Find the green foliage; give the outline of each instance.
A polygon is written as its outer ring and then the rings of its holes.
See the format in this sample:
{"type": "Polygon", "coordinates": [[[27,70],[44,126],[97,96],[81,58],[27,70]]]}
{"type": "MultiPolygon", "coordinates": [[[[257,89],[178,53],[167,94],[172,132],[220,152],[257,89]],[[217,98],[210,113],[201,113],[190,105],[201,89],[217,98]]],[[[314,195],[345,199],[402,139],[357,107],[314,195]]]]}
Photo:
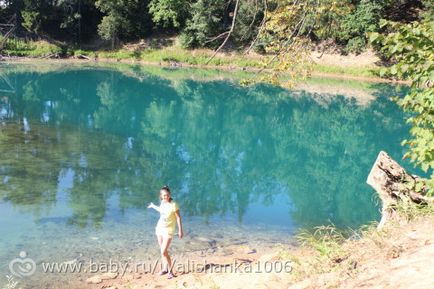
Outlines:
{"type": "Polygon", "coordinates": [[[235,25],[235,28],[232,34],[232,39],[238,44],[242,45],[249,44],[256,36],[260,25],[264,16],[264,6],[262,1],[256,0],[245,0],[240,2],[235,25]]]}
{"type": "Polygon", "coordinates": [[[224,14],[225,0],[198,0],[197,2],[191,5],[191,11],[192,17],[186,21],[186,26],[180,36],[181,45],[186,48],[194,48],[208,46],[216,46],[216,40],[210,41],[212,37],[217,35],[222,32],[222,27],[221,22],[224,14]]]}
{"type": "Polygon", "coordinates": [[[100,24],[98,26],[98,32],[101,37],[106,40],[118,38],[123,39],[131,39],[143,37],[150,31],[149,23],[150,21],[150,17],[148,13],[148,1],[111,0],[97,0],[95,3],[96,7],[102,12],[106,14],[102,19],[100,24]]]}
{"type": "Polygon", "coordinates": [[[82,35],[84,34],[86,39],[90,31],[95,32],[96,24],[92,17],[95,10],[95,1],[89,0],[58,0],[53,3],[53,10],[55,14],[54,17],[59,19],[59,27],[63,35],[68,35],[68,38],[72,40],[75,43],[81,43],[82,39],[82,35]]]}
{"type": "MultiPolygon", "coordinates": [[[[0,11],[0,17],[6,19],[18,12],[18,37],[30,31],[32,37],[36,35],[47,35],[54,39],[81,45],[87,42],[93,44],[97,35],[106,40],[112,40],[112,45],[125,41],[136,40],[146,37],[152,32],[160,32],[169,29],[175,30],[185,48],[217,47],[227,34],[219,35],[228,31],[232,23],[236,1],[232,0],[69,0],[46,1],[42,0],[11,0],[2,1],[4,6],[0,11]]],[[[252,48],[259,53],[266,53],[266,47],[282,41],[282,35],[288,38],[297,25],[296,21],[304,19],[297,33],[315,41],[332,40],[338,44],[345,46],[345,52],[361,52],[367,45],[366,33],[379,31],[379,18],[394,19],[406,21],[412,17],[416,18],[424,14],[430,14],[431,1],[423,1],[425,7],[421,10],[419,1],[403,0],[398,5],[393,0],[372,0],[342,1],[326,0],[318,2],[313,0],[292,1],[286,0],[240,0],[234,29],[226,47],[237,48],[249,46],[260,30],[262,31],[263,18],[266,14],[266,22],[284,21],[279,23],[280,29],[262,35],[252,48]],[[417,8],[402,11],[401,6],[417,8]]]]}
{"type": "Polygon", "coordinates": [[[130,59],[138,57],[137,56],[137,54],[133,51],[124,50],[120,49],[121,50],[108,51],[104,51],[98,52],[98,57],[103,58],[126,59],[130,59]]]}
{"type": "Polygon", "coordinates": [[[25,29],[30,32],[36,32],[40,27],[40,21],[39,19],[40,13],[36,11],[23,11],[22,14],[23,19],[23,23],[22,24],[25,29]]]}
{"type": "MultiPolygon", "coordinates": [[[[13,56],[38,57],[42,57],[52,55],[58,55],[62,53],[62,48],[54,44],[49,43],[45,41],[27,41],[16,39],[8,39],[5,44],[3,51],[5,54],[13,56]]],[[[1,36],[0,39],[1,42],[1,36]]]]}
{"type": "Polygon", "coordinates": [[[261,36],[272,40],[265,47],[266,52],[275,56],[271,60],[264,63],[264,67],[273,69],[271,73],[263,77],[264,81],[289,87],[293,87],[298,80],[306,78],[310,72],[312,67],[312,62],[310,56],[310,41],[303,35],[304,31],[313,30],[310,21],[306,21],[308,13],[307,11],[311,11],[313,16],[319,15],[318,12],[322,10],[322,6],[318,7],[310,0],[306,0],[294,3],[289,1],[284,1],[271,12],[269,16],[269,20],[265,23],[264,31],[261,36]],[[283,73],[290,76],[285,81],[281,81],[283,73]],[[309,7],[316,7],[312,11],[307,9],[309,7]]]}
{"type": "MultiPolygon", "coordinates": [[[[398,100],[398,104],[409,113],[408,121],[412,126],[410,131],[412,138],[405,140],[403,144],[409,146],[409,151],[404,155],[412,160],[411,161],[420,166],[425,171],[433,171],[434,167],[434,56],[434,20],[427,17],[421,21],[403,25],[384,21],[381,26],[385,27],[387,26],[394,31],[386,35],[381,35],[377,33],[371,34],[370,41],[375,44],[382,46],[381,51],[395,62],[393,66],[383,71],[383,75],[388,74],[393,77],[409,79],[412,83],[410,93],[403,98],[398,100]]],[[[432,193],[434,190],[434,172],[431,179],[427,184],[432,193]]]]}
{"type": "Polygon", "coordinates": [[[363,38],[365,37],[356,37],[349,39],[344,50],[346,54],[347,53],[358,53],[362,52],[365,49],[366,45],[366,40],[363,38]]]}
{"type": "Polygon", "coordinates": [[[434,205],[432,204],[424,205],[426,204],[418,204],[411,202],[412,203],[407,203],[399,202],[396,207],[396,211],[398,212],[400,216],[406,218],[408,221],[413,220],[419,217],[434,216],[434,205]]]}
{"type": "MultiPolygon", "coordinates": [[[[155,62],[159,63],[171,60],[181,63],[185,63],[195,65],[205,65],[212,54],[211,51],[205,50],[199,50],[193,51],[184,49],[177,47],[167,47],[169,48],[157,49],[153,49],[145,50],[141,53],[140,58],[145,61],[150,62],[155,62]]],[[[263,66],[260,60],[253,58],[244,57],[238,54],[229,56],[219,55],[213,58],[209,64],[209,65],[222,66],[249,67],[254,67],[259,68],[263,66]]]]}
{"type": "Polygon", "coordinates": [[[121,19],[117,20],[115,16],[111,15],[110,15],[103,17],[103,18],[101,22],[98,26],[98,33],[103,39],[108,40],[112,39],[113,38],[117,35],[118,27],[126,23],[121,19]]]}
{"type": "Polygon", "coordinates": [[[38,33],[41,28],[43,23],[47,18],[47,16],[45,12],[47,8],[44,1],[38,0],[34,1],[28,0],[23,0],[22,4],[18,4],[22,7],[21,18],[22,16],[22,26],[29,32],[33,32],[38,33]]]}
{"type": "MultiPolygon", "coordinates": [[[[181,45],[186,48],[211,47],[216,47],[222,42],[226,34],[220,34],[228,31],[232,23],[235,5],[235,1],[228,2],[220,0],[215,1],[205,0],[199,0],[191,5],[190,18],[186,21],[186,25],[181,34],[181,45]]],[[[256,36],[264,15],[264,5],[262,1],[250,0],[240,1],[236,19],[234,29],[231,35],[231,42],[234,44],[245,45],[250,43],[256,36]]]]}
{"type": "Polygon", "coordinates": [[[103,39],[107,40],[114,39],[117,35],[118,29],[122,28],[127,31],[131,28],[128,27],[129,24],[128,21],[124,18],[120,12],[122,8],[122,4],[117,1],[110,1],[98,0],[95,4],[98,9],[102,12],[108,14],[102,18],[101,22],[98,26],[98,33],[103,39]]]}
{"type": "Polygon", "coordinates": [[[59,1],[57,5],[61,5],[62,9],[65,11],[65,15],[61,24],[60,23],[60,28],[64,29],[67,28],[75,26],[77,22],[81,17],[80,13],[76,12],[75,13],[74,5],[76,1],[74,0],[65,0],[63,1],[59,1]]]}
{"type": "Polygon", "coordinates": [[[316,11],[313,9],[309,9],[307,16],[307,26],[313,26],[313,30],[312,32],[319,41],[321,41],[334,38],[337,32],[341,31],[341,25],[342,19],[353,12],[354,7],[347,1],[341,1],[339,2],[331,0],[325,0],[320,2],[320,4],[316,11]]]}
{"type": "Polygon", "coordinates": [[[153,22],[160,24],[164,27],[169,27],[180,28],[184,26],[185,21],[189,15],[188,10],[190,3],[186,0],[152,0],[149,4],[149,11],[152,16],[153,22]]]}
{"type": "Polygon", "coordinates": [[[318,4],[314,1],[308,0],[294,2],[290,1],[279,0],[270,2],[277,8],[271,8],[269,21],[277,28],[271,32],[271,42],[279,41],[282,37],[282,33],[287,36],[292,34],[295,27],[297,27],[298,23],[302,23],[299,34],[308,36],[317,41],[323,41],[328,39],[332,39],[339,44],[345,45],[345,52],[361,52],[367,46],[366,35],[367,32],[377,31],[382,13],[390,1],[368,0],[362,0],[356,3],[348,1],[344,1],[338,2],[330,0],[322,1],[318,4]]]}
{"type": "Polygon", "coordinates": [[[343,232],[334,226],[322,226],[314,228],[313,232],[308,230],[302,230],[296,237],[303,245],[307,245],[312,247],[320,253],[320,255],[331,259],[338,256],[342,253],[342,244],[346,239],[346,238],[343,232]]]}
{"type": "Polygon", "coordinates": [[[382,6],[388,1],[368,0],[361,0],[357,6],[353,13],[347,14],[342,20],[338,31],[337,32],[337,40],[346,43],[346,52],[351,52],[360,53],[367,45],[366,33],[378,31],[379,25],[379,21],[384,7],[382,6]]]}

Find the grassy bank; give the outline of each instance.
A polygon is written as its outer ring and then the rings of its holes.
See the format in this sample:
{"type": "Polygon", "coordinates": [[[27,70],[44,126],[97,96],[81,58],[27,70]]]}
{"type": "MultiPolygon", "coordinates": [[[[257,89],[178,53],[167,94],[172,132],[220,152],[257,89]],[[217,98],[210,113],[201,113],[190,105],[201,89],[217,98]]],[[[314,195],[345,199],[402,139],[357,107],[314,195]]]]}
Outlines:
{"type": "Polygon", "coordinates": [[[333,65],[315,64],[314,67],[314,72],[333,75],[333,74],[338,75],[347,75],[357,77],[365,77],[369,78],[374,77],[374,78],[379,77],[380,66],[371,65],[352,67],[345,67],[337,65],[333,65]]]}
{"type": "MultiPolygon", "coordinates": [[[[80,50],[74,51],[74,56],[84,55],[93,58],[139,61],[174,65],[181,64],[186,64],[191,66],[208,67],[235,68],[250,70],[257,70],[263,68],[269,57],[265,56],[248,56],[238,53],[218,53],[208,64],[208,61],[213,54],[213,51],[204,49],[192,50],[187,50],[176,47],[169,47],[160,49],[147,49],[140,51],[134,51],[122,49],[115,51],[86,51],[80,50]]],[[[340,75],[346,75],[358,77],[378,77],[379,73],[379,67],[371,65],[364,66],[350,67],[340,66],[338,62],[336,65],[313,64],[313,72],[318,73],[340,75]]]]}
{"type": "MultiPolygon", "coordinates": [[[[398,207],[399,221],[393,221],[389,223],[381,230],[377,230],[376,223],[364,226],[358,230],[343,232],[331,226],[324,226],[311,231],[302,232],[297,236],[302,246],[296,250],[288,250],[281,252],[281,256],[294,262],[294,268],[295,288],[356,288],[362,285],[368,288],[373,284],[378,288],[382,288],[382,284],[391,275],[398,275],[411,272],[417,267],[431,266],[432,264],[426,262],[429,255],[434,253],[432,246],[427,249],[426,245],[432,245],[434,233],[429,229],[434,221],[434,205],[420,206],[415,204],[398,207]],[[393,266],[394,261],[403,264],[399,273],[393,266]],[[378,278],[371,282],[371,278],[378,278]]],[[[422,276],[418,274],[411,276],[407,275],[407,280],[403,280],[403,284],[411,284],[416,281],[431,282],[428,275],[424,281],[422,276]]]]}
{"type": "MultiPolygon", "coordinates": [[[[84,56],[94,60],[102,60],[132,62],[152,63],[170,66],[191,66],[209,68],[229,69],[252,70],[257,70],[263,68],[264,64],[269,58],[267,56],[253,55],[245,55],[236,52],[230,53],[218,53],[209,63],[207,63],[214,51],[206,49],[187,50],[176,46],[165,47],[161,48],[139,47],[132,47],[111,51],[101,50],[95,51],[76,49],[65,47],[44,41],[26,41],[15,39],[8,39],[5,44],[4,49],[0,52],[3,56],[39,58],[79,58],[84,56]]],[[[343,66],[338,63],[335,65],[315,64],[313,67],[313,74],[342,75],[355,77],[378,78],[379,67],[373,65],[357,66],[343,66]]]]}
{"type": "Polygon", "coordinates": [[[212,56],[212,51],[203,49],[193,50],[187,50],[176,47],[166,47],[168,48],[154,49],[146,49],[139,51],[135,51],[123,49],[112,51],[91,51],[77,50],[73,52],[73,56],[76,57],[80,55],[84,55],[93,58],[125,60],[150,62],[154,63],[185,64],[195,66],[231,67],[246,68],[262,68],[262,62],[265,58],[244,57],[243,55],[235,53],[231,54],[221,54],[215,56],[208,64],[208,59],[212,56]]]}
{"type": "MultiPolygon", "coordinates": [[[[59,46],[55,44],[50,43],[46,41],[26,41],[18,39],[12,39],[10,38],[5,41],[1,55],[4,56],[32,57],[39,58],[49,57],[55,55],[60,55],[63,53],[63,49],[59,46]]],[[[3,42],[3,37],[0,36],[0,43],[3,42]]]]}

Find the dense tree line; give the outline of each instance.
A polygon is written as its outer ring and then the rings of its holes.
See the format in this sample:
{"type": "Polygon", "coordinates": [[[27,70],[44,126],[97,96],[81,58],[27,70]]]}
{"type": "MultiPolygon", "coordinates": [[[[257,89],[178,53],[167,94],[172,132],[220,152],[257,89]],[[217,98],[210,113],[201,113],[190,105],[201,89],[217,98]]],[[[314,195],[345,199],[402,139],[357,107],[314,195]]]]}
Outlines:
{"type": "Polygon", "coordinates": [[[367,46],[367,33],[380,31],[380,19],[384,19],[405,22],[417,20],[426,7],[422,0],[348,0],[336,1],[326,0],[318,1],[306,0],[300,1],[276,0],[6,0],[0,2],[0,18],[5,22],[14,15],[16,16],[17,36],[40,37],[63,41],[71,45],[95,44],[102,39],[115,46],[121,43],[164,33],[180,36],[181,44],[187,48],[199,48],[204,47],[217,48],[228,35],[230,38],[226,46],[234,49],[247,47],[254,42],[256,51],[265,52],[266,46],[280,39],[280,31],[290,33],[286,28],[297,27],[297,33],[316,42],[328,40],[340,46],[347,52],[360,52],[367,46]],[[275,30],[267,31],[265,22],[274,22],[278,26],[275,30]],[[297,19],[303,19],[302,25],[298,26],[293,22],[297,19]]]}

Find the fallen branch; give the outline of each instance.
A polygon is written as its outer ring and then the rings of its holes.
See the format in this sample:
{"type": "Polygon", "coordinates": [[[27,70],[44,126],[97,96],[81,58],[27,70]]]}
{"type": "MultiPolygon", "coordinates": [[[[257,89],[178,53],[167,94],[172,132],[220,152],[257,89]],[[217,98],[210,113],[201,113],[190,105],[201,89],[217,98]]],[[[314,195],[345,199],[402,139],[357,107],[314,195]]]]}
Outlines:
{"type": "Polygon", "coordinates": [[[233,16],[232,23],[231,27],[229,31],[227,31],[227,35],[222,44],[217,48],[213,54],[207,61],[205,64],[208,65],[210,62],[216,55],[220,50],[222,48],[223,48],[226,43],[231,35],[234,29],[236,20],[237,12],[238,12],[239,0],[237,0],[236,3],[233,16]]]}
{"type": "Polygon", "coordinates": [[[78,59],[92,60],[90,58],[90,57],[87,56],[82,54],[80,54],[75,57],[78,59]]]}
{"type": "Polygon", "coordinates": [[[39,57],[41,59],[50,59],[57,58],[55,59],[59,58],[59,54],[57,53],[53,53],[39,57]]]}
{"type": "Polygon", "coordinates": [[[249,47],[244,53],[244,55],[248,54],[254,46],[258,40],[262,32],[265,27],[265,24],[267,16],[267,8],[268,10],[267,4],[267,0],[264,0],[264,13],[263,18],[261,22],[260,26],[258,30],[258,32],[255,38],[252,42],[249,47]]]}

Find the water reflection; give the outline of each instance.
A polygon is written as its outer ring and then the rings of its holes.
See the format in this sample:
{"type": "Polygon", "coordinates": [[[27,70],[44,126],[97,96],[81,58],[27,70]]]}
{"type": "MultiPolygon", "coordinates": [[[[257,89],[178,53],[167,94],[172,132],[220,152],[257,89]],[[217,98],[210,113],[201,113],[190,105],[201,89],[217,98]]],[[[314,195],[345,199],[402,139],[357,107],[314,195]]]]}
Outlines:
{"type": "Polygon", "coordinates": [[[372,192],[364,181],[379,150],[387,150],[395,159],[403,155],[399,144],[407,132],[402,113],[385,97],[396,93],[396,87],[381,85],[371,87],[380,96],[366,106],[360,106],[353,100],[340,96],[319,101],[317,96],[302,90],[295,96],[286,90],[263,85],[244,88],[227,81],[195,81],[187,79],[171,79],[140,73],[133,69],[123,73],[110,69],[70,69],[51,72],[28,71],[11,66],[3,67],[2,71],[14,85],[14,92],[3,90],[0,100],[0,203],[12,203],[16,209],[32,213],[40,223],[50,210],[59,205],[61,195],[70,214],[59,222],[81,227],[100,226],[106,221],[111,205],[120,208],[121,216],[131,209],[144,209],[147,202],[155,199],[155,191],[163,184],[170,184],[186,216],[200,216],[206,223],[211,217],[234,215],[239,222],[246,223],[252,218],[265,223],[293,224],[297,227],[320,225],[330,221],[339,226],[355,226],[377,218],[378,214],[372,192]]]}

